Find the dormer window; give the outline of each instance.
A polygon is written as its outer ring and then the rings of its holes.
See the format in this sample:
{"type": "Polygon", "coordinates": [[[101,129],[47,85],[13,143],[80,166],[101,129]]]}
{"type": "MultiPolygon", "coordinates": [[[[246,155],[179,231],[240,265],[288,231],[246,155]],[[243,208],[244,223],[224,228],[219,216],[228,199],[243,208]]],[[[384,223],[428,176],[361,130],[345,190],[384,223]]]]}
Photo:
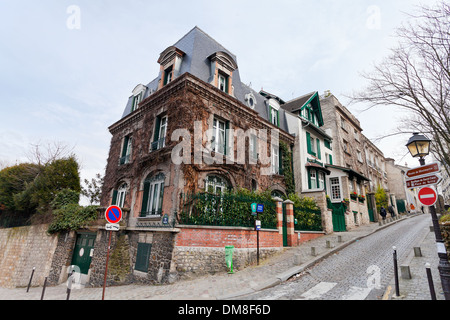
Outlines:
{"type": "Polygon", "coordinates": [[[132,101],[131,112],[132,112],[137,109],[139,104],[143,99],[146,88],[144,85],[140,84],[135,87],[135,88],[132,92],[132,101]]]}
{"type": "Polygon", "coordinates": [[[185,54],[184,52],[173,46],[171,46],[162,52],[159,57],[158,61],[159,65],[160,63],[161,77],[159,85],[159,89],[166,85],[176,78],[180,73],[182,59],[185,54]]]}
{"type": "Polygon", "coordinates": [[[171,82],[173,78],[173,67],[171,66],[164,71],[164,80],[163,85],[165,85],[171,82]]]}
{"type": "Polygon", "coordinates": [[[237,69],[237,65],[233,58],[230,54],[220,51],[213,54],[208,57],[211,63],[210,68],[210,77],[208,81],[215,86],[220,90],[229,94],[233,95],[232,88],[232,77],[233,71],[237,69]]]}
{"type": "Polygon", "coordinates": [[[218,86],[219,90],[223,91],[224,92],[228,93],[228,79],[229,77],[221,72],[219,72],[218,77],[218,86]]]}

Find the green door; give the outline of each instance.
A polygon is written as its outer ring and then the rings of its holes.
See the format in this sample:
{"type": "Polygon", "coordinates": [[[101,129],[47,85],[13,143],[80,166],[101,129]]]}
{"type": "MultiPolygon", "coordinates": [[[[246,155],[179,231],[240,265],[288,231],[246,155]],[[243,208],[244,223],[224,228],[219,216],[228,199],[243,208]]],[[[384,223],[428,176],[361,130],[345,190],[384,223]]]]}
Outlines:
{"type": "Polygon", "coordinates": [[[332,216],[333,228],[334,232],[341,232],[346,231],[345,217],[345,213],[346,209],[344,205],[345,204],[339,203],[337,204],[333,204],[332,212],[332,216]]]}
{"type": "Polygon", "coordinates": [[[79,267],[82,274],[87,274],[90,266],[93,251],[95,242],[96,234],[94,233],[77,233],[77,238],[73,253],[72,262],[71,264],[79,267]]]}
{"type": "Polygon", "coordinates": [[[286,204],[283,203],[282,206],[283,220],[282,224],[283,234],[283,246],[286,247],[288,246],[287,235],[287,219],[286,208],[286,204]]]}
{"type": "Polygon", "coordinates": [[[367,196],[367,200],[366,198],[368,208],[368,212],[370,220],[370,222],[375,222],[373,206],[373,203],[372,198],[375,196],[372,194],[368,195],[367,196]]]}

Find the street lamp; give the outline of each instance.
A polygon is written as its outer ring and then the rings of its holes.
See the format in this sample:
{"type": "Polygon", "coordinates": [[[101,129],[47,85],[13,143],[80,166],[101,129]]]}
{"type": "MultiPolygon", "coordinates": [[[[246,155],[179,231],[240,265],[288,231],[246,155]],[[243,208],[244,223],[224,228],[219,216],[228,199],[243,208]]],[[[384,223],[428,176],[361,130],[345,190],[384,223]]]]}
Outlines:
{"type": "Polygon", "coordinates": [[[420,157],[419,161],[421,166],[425,165],[425,162],[424,157],[428,155],[430,151],[430,148],[431,140],[422,135],[419,135],[419,133],[414,133],[412,137],[409,140],[406,146],[407,146],[412,157],[420,157]]]}
{"type": "MultiPolygon", "coordinates": [[[[438,247],[439,264],[438,268],[445,298],[445,300],[450,300],[450,265],[444,244],[435,208],[435,205],[429,207],[436,239],[438,247]],[[444,248],[443,250],[440,248],[444,248]]],[[[413,157],[419,157],[419,161],[421,166],[425,166],[425,161],[424,157],[428,155],[430,151],[430,147],[431,141],[424,136],[418,133],[414,133],[412,137],[409,140],[406,146],[408,147],[409,151],[413,157]]]]}

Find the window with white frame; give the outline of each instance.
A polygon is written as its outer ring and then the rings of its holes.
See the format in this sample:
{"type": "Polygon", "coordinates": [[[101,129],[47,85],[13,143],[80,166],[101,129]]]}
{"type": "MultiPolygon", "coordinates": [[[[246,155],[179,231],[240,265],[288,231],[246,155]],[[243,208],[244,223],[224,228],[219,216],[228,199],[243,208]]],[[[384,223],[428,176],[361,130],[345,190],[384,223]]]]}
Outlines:
{"type": "Polygon", "coordinates": [[[278,118],[279,116],[279,111],[272,107],[270,107],[270,111],[271,123],[277,126],[278,126],[279,122],[278,118]]]}
{"type": "Polygon", "coordinates": [[[121,165],[126,164],[131,162],[132,142],[132,136],[130,135],[126,135],[123,140],[122,151],[121,155],[119,159],[119,165],[121,165]]]}
{"type": "Polygon", "coordinates": [[[250,148],[249,155],[251,159],[257,160],[258,158],[258,142],[257,137],[255,134],[251,134],[249,140],[250,148]]]}
{"type": "Polygon", "coordinates": [[[325,184],[324,180],[325,182],[325,176],[323,172],[318,172],[318,188],[322,190],[324,189],[325,184]]]}
{"type": "Polygon", "coordinates": [[[137,95],[133,97],[132,106],[131,112],[132,111],[133,111],[137,109],[138,108],[138,104],[140,103],[142,99],[143,93],[141,93],[137,94],[137,95]]]}
{"type": "Polygon", "coordinates": [[[317,187],[317,171],[315,170],[310,170],[309,175],[310,173],[310,189],[316,189],[317,187]]]}
{"type": "Polygon", "coordinates": [[[335,178],[330,178],[330,184],[331,200],[341,200],[341,189],[339,177],[333,177],[335,178]]]}
{"type": "Polygon", "coordinates": [[[124,205],[127,188],[127,184],[125,183],[121,185],[118,190],[117,195],[116,205],[119,207],[123,207],[124,205]]]}
{"type": "Polygon", "coordinates": [[[222,154],[226,154],[226,122],[218,119],[214,117],[213,124],[212,146],[213,150],[217,152],[222,154]]]}
{"type": "Polygon", "coordinates": [[[144,189],[143,200],[142,204],[141,217],[158,216],[162,215],[162,209],[164,189],[164,182],[165,178],[164,174],[160,173],[152,177],[148,177],[144,182],[144,189]]]}
{"type": "Polygon", "coordinates": [[[219,72],[218,77],[218,86],[219,90],[223,91],[224,92],[228,93],[228,76],[223,73],[219,72]]]}
{"type": "Polygon", "coordinates": [[[218,195],[225,193],[230,187],[230,186],[226,179],[220,176],[216,175],[208,175],[205,181],[205,188],[206,192],[211,193],[218,195]]]}
{"type": "Polygon", "coordinates": [[[158,150],[164,147],[165,147],[165,143],[168,124],[168,119],[167,115],[160,115],[155,118],[155,126],[153,142],[152,142],[150,147],[150,151],[153,151],[158,150]]]}
{"type": "Polygon", "coordinates": [[[278,174],[280,173],[279,160],[279,146],[272,146],[271,160],[272,172],[274,174],[278,174]]]}

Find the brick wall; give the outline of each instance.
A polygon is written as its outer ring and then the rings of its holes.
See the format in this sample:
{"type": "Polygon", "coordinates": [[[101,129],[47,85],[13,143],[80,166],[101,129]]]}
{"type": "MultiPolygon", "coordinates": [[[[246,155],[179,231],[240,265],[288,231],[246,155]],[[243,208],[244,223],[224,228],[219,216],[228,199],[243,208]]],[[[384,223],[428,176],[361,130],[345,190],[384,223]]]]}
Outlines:
{"type": "MultiPolygon", "coordinates": [[[[236,248],[257,248],[257,232],[250,228],[237,228],[215,227],[182,227],[176,238],[175,246],[194,247],[224,247],[227,245],[232,245],[236,248]]],[[[276,230],[261,230],[259,233],[259,244],[260,248],[269,247],[282,247],[283,245],[282,235],[276,230]]]]}

